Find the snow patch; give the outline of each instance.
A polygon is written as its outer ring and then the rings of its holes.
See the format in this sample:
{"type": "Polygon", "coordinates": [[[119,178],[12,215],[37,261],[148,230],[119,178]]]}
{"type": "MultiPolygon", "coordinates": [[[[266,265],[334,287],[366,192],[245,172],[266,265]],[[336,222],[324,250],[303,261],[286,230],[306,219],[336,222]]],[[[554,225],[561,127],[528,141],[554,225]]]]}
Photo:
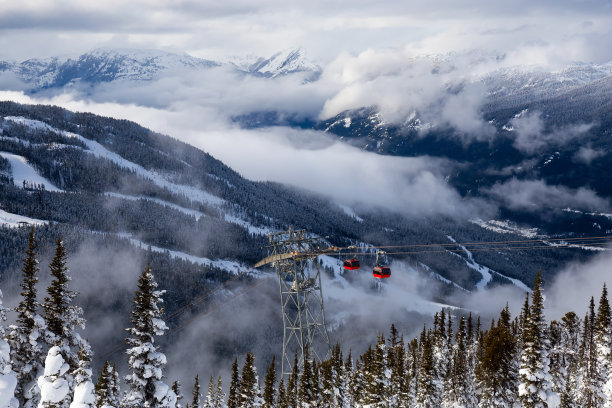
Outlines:
{"type": "Polygon", "coordinates": [[[16,227],[21,226],[25,224],[36,225],[42,225],[50,223],[44,220],[35,219],[11,213],[4,211],[0,208],[0,227],[16,227]]]}
{"type": "Polygon", "coordinates": [[[14,183],[17,187],[23,187],[24,180],[27,184],[39,185],[43,185],[46,190],[51,191],[63,191],[55,186],[55,185],[45,178],[38,174],[34,167],[27,162],[27,159],[21,156],[5,152],[0,152],[0,156],[8,160],[11,166],[14,183]]]}

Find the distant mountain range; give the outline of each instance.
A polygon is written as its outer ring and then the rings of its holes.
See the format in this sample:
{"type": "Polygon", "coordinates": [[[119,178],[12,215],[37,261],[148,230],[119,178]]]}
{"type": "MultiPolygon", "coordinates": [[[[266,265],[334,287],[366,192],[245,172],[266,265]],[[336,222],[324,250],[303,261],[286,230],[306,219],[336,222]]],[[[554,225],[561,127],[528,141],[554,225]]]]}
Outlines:
{"type": "Polygon", "coordinates": [[[310,78],[315,78],[320,72],[320,67],[307,60],[303,49],[298,48],[283,51],[275,54],[268,58],[260,57],[252,57],[244,59],[235,59],[222,62],[193,57],[186,54],[178,54],[155,50],[127,49],[98,49],[73,58],[69,57],[56,57],[44,59],[31,59],[19,62],[9,61],[0,61],[0,72],[10,72],[27,85],[27,91],[34,93],[45,89],[67,87],[77,84],[95,84],[116,81],[148,81],[161,78],[165,75],[185,71],[199,71],[224,66],[245,74],[272,78],[299,72],[304,73],[310,78]]]}

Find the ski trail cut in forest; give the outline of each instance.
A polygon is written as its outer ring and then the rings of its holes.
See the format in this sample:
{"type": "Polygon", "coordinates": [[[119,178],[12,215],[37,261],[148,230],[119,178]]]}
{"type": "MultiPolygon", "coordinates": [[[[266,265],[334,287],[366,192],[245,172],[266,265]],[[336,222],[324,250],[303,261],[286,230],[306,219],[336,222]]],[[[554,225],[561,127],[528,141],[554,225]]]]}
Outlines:
{"type": "MultiPolygon", "coordinates": [[[[105,192],[104,195],[110,197],[132,201],[145,200],[150,201],[175,210],[187,215],[195,217],[197,221],[202,217],[207,217],[205,213],[192,209],[183,207],[167,201],[152,197],[140,195],[141,196],[136,196],[113,192],[105,192]]],[[[225,211],[223,217],[225,221],[238,225],[246,229],[251,234],[266,236],[270,233],[275,232],[273,229],[265,227],[257,227],[240,217],[225,211]]]]}
{"type": "Polygon", "coordinates": [[[88,148],[87,152],[97,157],[105,159],[115,163],[121,167],[130,170],[143,177],[149,179],[158,186],[179,195],[183,195],[193,201],[197,201],[219,207],[226,201],[218,197],[203,190],[191,186],[176,184],[167,180],[160,174],[156,172],[148,170],[141,166],[125,159],[116,153],[109,150],[99,143],[86,138],[80,135],[73,133],[59,130],[48,125],[46,123],[21,117],[15,117],[7,116],[5,119],[28,126],[34,129],[44,129],[58,133],[67,137],[76,138],[84,143],[88,148]]]}
{"type": "Polygon", "coordinates": [[[30,165],[24,157],[10,153],[4,152],[0,152],[0,156],[8,160],[11,166],[14,183],[17,187],[23,187],[23,181],[35,185],[43,185],[46,190],[51,191],[59,192],[63,191],[56,186],[37,172],[32,165],[30,165]]]}
{"type": "Polygon", "coordinates": [[[33,225],[44,225],[49,223],[49,221],[31,218],[7,212],[1,209],[0,210],[0,227],[16,227],[22,225],[26,223],[33,225]]]}
{"type": "MultiPolygon", "coordinates": [[[[484,290],[493,277],[493,274],[497,275],[511,282],[516,286],[524,291],[531,292],[531,289],[521,281],[507,276],[478,263],[474,260],[473,255],[467,248],[461,245],[457,245],[461,250],[465,252],[467,258],[464,257],[454,252],[448,252],[463,259],[468,267],[480,273],[482,277],[480,281],[476,284],[477,290],[484,290]]],[[[458,243],[452,236],[447,236],[450,241],[454,243],[458,243]]]]}
{"type": "Polygon", "coordinates": [[[258,276],[259,272],[238,262],[230,260],[214,260],[204,257],[200,257],[183,252],[171,250],[146,243],[135,238],[131,234],[125,233],[119,233],[118,236],[129,240],[131,244],[137,247],[146,249],[150,248],[152,251],[160,253],[167,253],[172,257],[182,259],[197,264],[222,269],[232,273],[237,274],[247,272],[258,276]]]}

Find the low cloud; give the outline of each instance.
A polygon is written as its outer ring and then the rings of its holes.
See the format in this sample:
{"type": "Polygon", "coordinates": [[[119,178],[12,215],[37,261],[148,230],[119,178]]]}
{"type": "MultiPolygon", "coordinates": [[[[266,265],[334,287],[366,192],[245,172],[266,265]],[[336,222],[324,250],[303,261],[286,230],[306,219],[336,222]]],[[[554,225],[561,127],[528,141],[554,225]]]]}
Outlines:
{"type": "Polygon", "coordinates": [[[537,211],[543,208],[548,208],[554,205],[557,208],[569,207],[574,209],[595,210],[605,210],[609,208],[610,204],[608,200],[600,197],[590,189],[582,187],[577,189],[572,189],[562,186],[552,186],[547,184],[541,180],[520,180],[514,178],[503,183],[497,183],[493,186],[485,191],[486,194],[497,200],[510,209],[518,210],[537,211]]]}
{"type": "Polygon", "coordinates": [[[592,128],[593,124],[577,124],[559,128],[546,129],[546,124],[540,112],[524,112],[510,120],[510,128],[515,136],[513,145],[519,150],[526,153],[531,154],[541,151],[543,149],[563,145],[574,139],[578,138],[586,134],[592,128]]]}
{"type": "Polygon", "coordinates": [[[579,162],[590,165],[592,161],[598,158],[605,156],[606,152],[600,149],[594,149],[590,146],[581,146],[580,148],[573,157],[574,161],[579,162]]]}

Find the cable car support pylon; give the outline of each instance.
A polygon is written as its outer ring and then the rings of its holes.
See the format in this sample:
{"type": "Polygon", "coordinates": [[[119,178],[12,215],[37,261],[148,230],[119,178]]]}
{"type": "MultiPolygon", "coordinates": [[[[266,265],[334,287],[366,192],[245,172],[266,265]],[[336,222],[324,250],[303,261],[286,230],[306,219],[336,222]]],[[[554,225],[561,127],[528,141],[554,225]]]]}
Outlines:
{"type": "Polygon", "coordinates": [[[294,355],[297,351],[298,367],[303,365],[304,349],[308,347],[309,355],[319,362],[328,357],[330,349],[330,343],[326,325],[323,299],[321,286],[320,265],[317,259],[318,255],[331,250],[322,238],[308,237],[306,230],[290,230],[268,234],[269,240],[269,256],[257,263],[255,267],[271,264],[276,270],[279,281],[283,322],[283,342],[281,370],[283,376],[290,375],[293,367],[294,355]]]}

